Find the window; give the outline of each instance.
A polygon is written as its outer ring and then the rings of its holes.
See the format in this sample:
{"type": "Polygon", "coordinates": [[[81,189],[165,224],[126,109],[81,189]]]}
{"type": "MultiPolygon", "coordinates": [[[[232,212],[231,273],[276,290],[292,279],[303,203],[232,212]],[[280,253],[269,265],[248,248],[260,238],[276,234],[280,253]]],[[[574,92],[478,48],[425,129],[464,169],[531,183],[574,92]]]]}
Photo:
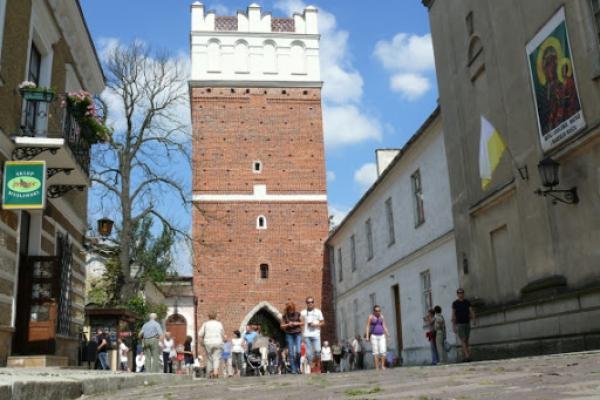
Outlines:
{"type": "Polygon", "coordinates": [[[591,0],[591,2],[592,10],[595,22],[597,34],[598,34],[598,44],[600,44],[600,0],[591,0]]]}
{"type": "Polygon", "coordinates": [[[361,330],[361,323],[359,314],[359,310],[358,299],[354,299],[353,302],[354,323],[354,335],[359,334],[360,334],[361,330]]]}
{"type": "MultiPolygon", "coordinates": [[[[342,318],[341,338],[348,338],[348,333],[347,318],[342,318]]],[[[342,313],[342,316],[346,315],[345,310],[344,308],[341,309],[342,313]]]]}
{"type": "Polygon", "coordinates": [[[5,0],[0,0],[0,58],[2,53],[3,41],[4,23],[5,21],[5,10],[7,1],[5,0]]]}
{"type": "Polygon", "coordinates": [[[368,261],[372,259],[374,255],[373,242],[372,228],[371,219],[368,219],[365,223],[366,236],[367,244],[367,255],[368,261]]]}
{"type": "Polygon", "coordinates": [[[374,308],[377,303],[376,302],[376,293],[371,293],[369,296],[370,300],[371,310],[374,308]]]}
{"type": "Polygon", "coordinates": [[[342,249],[340,248],[338,248],[338,255],[337,253],[338,261],[338,272],[339,270],[338,279],[340,283],[343,279],[343,273],[342,254],[342,249]]]}
{"type": "Polygon", "coordinates": [[[394,245],[395,241],[394,217],[393,215],[392,200],[393,199],[389,198],[385,201],[385,206],[386,216],[388,227],[388,246],[394,245]]]}
{"type": "Polygon", "coordinates": [[[254,161],[253,164],[253,172],[256,173],[261,173],[262,171],[262,165],[261,161],[254,161]]]}
{"type": "Polygon", "coordinates": [[[415,227],[421,226],[425,221],[423,198],[421,179],[420,172],[418,169],[411,177],[413,193],[414,216],[415,218],[415,227]]]}
{"type": "Polygon", "coordinates": [[[257,229],[267,229],[267,222],[265,217],[261,215],[257,218],[257,222],[256,225],[257,229]]]}
{"type": "Polygon", "coordinates": [[[268,279],[269,272],[269,268],[268,264],[261,264],[260,267],[260,278],[263,279],[268,279]]]}
{"type": "Polygon", "coordinates": [[[422,298],[422,302],[424,310],[424,315],[430,308],[431,310],[433,302],[432,299],[431,283],[430,270],[425,270],[427,271],[422,272],[420,277],[421,277],[422,298]]]}
{"type": "MultiPolygon", "coordinates": [[[[31,47],[27,80],[33,82],[39,86],[40,80],[41,62],[42,58],[41,54],[33,42],[31,47]]],[[[38,102],[28,101],[25,106],[25,121],[24,128],[30,135],[35,135],[36,122],[38,111],[38,102]]]]}
{"type": "Polygon", "coordinates": [[[356,269],[356,252],[355,239],[355,235],[352,235],[350,238],[351,250],[351,261],[352,271],[355,271],[356,269]]]}

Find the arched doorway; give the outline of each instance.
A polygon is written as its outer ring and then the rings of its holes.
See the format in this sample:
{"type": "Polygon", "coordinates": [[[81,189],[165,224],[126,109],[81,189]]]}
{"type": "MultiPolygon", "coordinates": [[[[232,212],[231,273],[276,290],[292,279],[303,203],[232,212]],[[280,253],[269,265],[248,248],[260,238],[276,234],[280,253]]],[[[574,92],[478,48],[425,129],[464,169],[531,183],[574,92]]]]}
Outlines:
{"type": "Polygon", "coordinates": [[[179,314],[174,314],[169,316],[166,322],[166,331],[170,332],[174,340],[176,345],[183,345],[187,336],[187,323],[186,318],[179,314]]]}
{"type": "Polygon", "coordinates": [[[248,323],[250,325],[260,326],[260,331],[263,336],[269,337],[275,339],[281,345],[285,345],[285,335],[280,327],[280,320],[273,315],[266,307],[263,307],[253,315],[250,319],[248,323]]]}

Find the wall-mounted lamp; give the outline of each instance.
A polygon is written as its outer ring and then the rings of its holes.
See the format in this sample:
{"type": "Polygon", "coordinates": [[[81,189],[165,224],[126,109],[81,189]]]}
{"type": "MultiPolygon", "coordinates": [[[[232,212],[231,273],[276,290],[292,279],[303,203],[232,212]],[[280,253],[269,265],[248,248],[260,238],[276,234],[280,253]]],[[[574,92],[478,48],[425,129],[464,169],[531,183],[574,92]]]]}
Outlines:
{"type": "Polygon", "coordinates": [[[112,230],[114,223],[115,222],[107,218],[102,218],[97,221],[98,227],[98,231],[102,237],[106,238],[111,235],[112,230]]]}
{"type": "Polygon", "coordinates": [[[538,169],[543,186],[549,189],[538,189],[535,193],[541,196],[551,196],[553,205],[559,202],[567,204],[577,204],[579,200],[576,186],[569,189],[554,189],[554,187],[559,185],[559,163],[549,157],[545,157],[538,165],[538,169]]]}

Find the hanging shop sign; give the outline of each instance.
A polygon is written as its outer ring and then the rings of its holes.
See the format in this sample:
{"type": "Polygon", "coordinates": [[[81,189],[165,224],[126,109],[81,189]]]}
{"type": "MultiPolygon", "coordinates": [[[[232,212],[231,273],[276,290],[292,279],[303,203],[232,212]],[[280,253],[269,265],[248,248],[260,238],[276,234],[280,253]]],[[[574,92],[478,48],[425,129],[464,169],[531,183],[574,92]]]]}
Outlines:
{"type": "Polygon", "coordinates": [[[574,66],[565,18],[565,11],[562,7],[539,31],[526,46],[534,99],[536,106],[540,139],[543,151],[547,151],[562,143],[575,135],[585,127],[585,123],[577,88],[574,66]]]}
{"type": "Polygon", "coordinates": [[[4,167],[2,201],[2,209],[44,209],[46,200],[46,161],[6,161],[4,167]]]}

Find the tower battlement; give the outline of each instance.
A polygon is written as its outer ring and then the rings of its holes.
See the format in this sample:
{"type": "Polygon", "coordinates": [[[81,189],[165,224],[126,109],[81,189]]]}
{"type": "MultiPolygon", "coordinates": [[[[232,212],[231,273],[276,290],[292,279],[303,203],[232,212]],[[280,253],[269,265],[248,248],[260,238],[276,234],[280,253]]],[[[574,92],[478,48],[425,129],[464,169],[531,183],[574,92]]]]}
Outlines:
{"type": "Polygon", "coordinates": [[[296,13],[290,18],[275,18],[269,13],[263,13],[259,5],[251,4],[246,11],[238,11],[236,16],[217,16],[214,11],[207,11],[202,3],[196,1],[191,8],[191,34],[192,86],[202,86],[235,85],[243,82],[245,87],[254,83],[261,87],[275,81],[279,87],[282,82],[288,82],[295,86],[320,86],[318,11],[315,7],[309,6],[301,13],[296,13]]]}

